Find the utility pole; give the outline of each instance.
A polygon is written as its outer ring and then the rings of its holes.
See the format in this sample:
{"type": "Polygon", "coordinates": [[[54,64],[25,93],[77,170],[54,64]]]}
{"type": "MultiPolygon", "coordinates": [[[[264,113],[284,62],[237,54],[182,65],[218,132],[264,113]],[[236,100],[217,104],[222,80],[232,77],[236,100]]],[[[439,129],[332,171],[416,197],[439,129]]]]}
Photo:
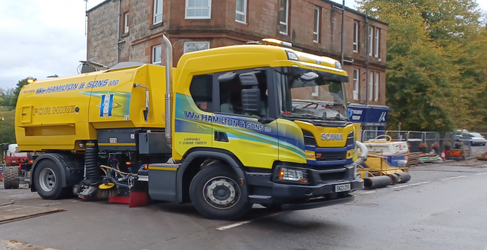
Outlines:
{"type": "Polygon", "coordinates": [[[369,24],[368,17],[368,11],[366,8],[365,23],[365,32],[363,32],[367,35],[365,36],[366,40],[366,106],[368,106],[369,94],[370,88],[369,90],[370,85],[369,80],[369,67],[368,63],[369,57],[369,44],[370,40],[369,37],[370,33],[369,28],[368,22],[369,24]]]}
{"type": "Polygon", "coordinates": [[[341,61],[342,69],[344,66],[344,29],[345,11],[345,0],[343,0],[342,7],[342,17],[341,34],[341,61]]]}

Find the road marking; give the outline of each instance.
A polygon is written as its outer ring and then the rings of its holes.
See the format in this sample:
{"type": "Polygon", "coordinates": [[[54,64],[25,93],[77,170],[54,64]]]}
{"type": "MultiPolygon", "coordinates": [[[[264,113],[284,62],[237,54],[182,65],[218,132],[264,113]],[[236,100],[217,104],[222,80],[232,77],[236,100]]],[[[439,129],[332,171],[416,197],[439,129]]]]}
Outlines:
{"type": "Polygon", "coordinates": [[[480,173],[474,175],[483,175],[487,174],[487,172],[483,172],[485,173],[480,173]]]}
{"type": "Polygon", "coordinates": [[[277,213],[276,213],[261,217],[251,220],[240,222],[232,224],[229,225],[216,228],[217,230],[221,231],[233,228],[239,226],[247,224],[252,222],[255,221],[271,217],[279,215],[284,213],[286,212],[279,212],[277,213]]]}
{"type": "Polygon", "coordinates": [[[443,181],[447,180],[451,180],[460,178],[464,178],[468,176],[455,176],[457,177],[453,177],[441,179],[443,181]]]}
{"type": "Polygon", "coordinates": [[[427,182],[419,182],[421,183],[416,183],[412,184],[404,185],[392,187],[392,188],[396,189],[401,188],[415,186],[429,183],[427,182]]]}
{"type": "Polygon", "coordinates": [[[369,191],[365,192],[355,193],[358,195],[371,194],[377,192],[375,191],[369,191]]]}

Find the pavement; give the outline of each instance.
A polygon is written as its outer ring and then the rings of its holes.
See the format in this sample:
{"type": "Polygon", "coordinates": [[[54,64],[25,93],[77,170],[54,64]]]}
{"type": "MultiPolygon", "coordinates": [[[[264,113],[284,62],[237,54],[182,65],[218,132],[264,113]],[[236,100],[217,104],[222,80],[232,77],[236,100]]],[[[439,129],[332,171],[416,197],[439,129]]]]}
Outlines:
{"type": "Polygon", "coordinates": [[[473,159],[466,161],[450,161],[437,164],[422,164],[410,168],[412,178],[409,182],[372,190],[355,191],[356,201],[346,204],[310,210],[275,213],[256,204],[249,215],[237,221],[220,221],[204,219],[191,205],[181,205],[165,202],[153,203],[146,207],[130,208],[123,204],[116,204],[105,201],[85,202],[75,199],[68,199],[51,201],[43,200],[26,188],[15,190],[0,190],[0,203],[13,209],[28,207],[42,212],[45,208],[64,209],[50,214],[39,213],[0,225],[0,249],[22,250],[27,249],[138,249],[142,250],[169,249],[267,249],[271,250],[340,249],[487,249],[484,212],[487,205],[487,189],[482,188],[487,181],[487,162],[473,159]]]}

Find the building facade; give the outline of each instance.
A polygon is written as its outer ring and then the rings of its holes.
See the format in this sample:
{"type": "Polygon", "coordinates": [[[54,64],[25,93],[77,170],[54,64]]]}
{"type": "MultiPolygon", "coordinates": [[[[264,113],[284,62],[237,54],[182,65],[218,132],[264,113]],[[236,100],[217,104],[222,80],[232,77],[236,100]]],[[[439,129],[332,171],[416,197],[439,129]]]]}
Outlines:
{"type": "MultiPolygon", "coordinates": [[[[341,60],[342,28],[342,5],[326,0],[145,0],[106,0],[88,11],[87,60],[112,66],[119,62],[134,61],[145,63],[164,64],[164,52],[162,46],[162,35],[165,34],[173,44],[174,67],[182,54],[193,51],[230,45],[238,45],[264,38],[274,38],[292,43],[296,47],[306,52],[341,60]]],[[[346,93],[350,107],[349,114],[352,122],[361,123],[363,130],[381,130],[385,125],[389,109],[385,106],[386,84],[386,41],[388,24],[372,19],[350,8],[345,8],[343,43],[344,68],[349,76],[346,93]]]]}

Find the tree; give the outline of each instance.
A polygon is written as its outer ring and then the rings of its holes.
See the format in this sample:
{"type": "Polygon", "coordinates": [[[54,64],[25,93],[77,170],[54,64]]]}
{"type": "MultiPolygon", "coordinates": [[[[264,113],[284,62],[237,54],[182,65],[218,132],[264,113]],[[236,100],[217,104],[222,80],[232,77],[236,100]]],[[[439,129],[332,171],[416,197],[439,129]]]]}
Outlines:
{"type": "MultiPolygon", "coordinates": [[[[14,109],[15,109],[17,103],[18,97],[23,86],[27,84],[27,79],[31,78],[30,76],[19,81],[18,82],[14,91],[13,92],[13,96],[10,100],[9,106],[14,109]]],[[[35,78],[34,80],[36,80],[35,78]]]]}
{"type": "Polygon", "coordinates": [[[390,113],[390,124],[396,124],[401,121],[404,128],[411,130],[431,130],[450,131],[454,128],[465,128],[470,129],[479,128],[478,124],[487,119],[485,107],[486,101],[481,96],[487,92],[486,84],[486,62],[480,58],[486,54],[487,38],[479,9],[476,3],[472,0],[361,0],[358,7],[362,11],[368,10],[368,15],[389,23],[388,36],[387,104],[395,110],[390,113]]]}

